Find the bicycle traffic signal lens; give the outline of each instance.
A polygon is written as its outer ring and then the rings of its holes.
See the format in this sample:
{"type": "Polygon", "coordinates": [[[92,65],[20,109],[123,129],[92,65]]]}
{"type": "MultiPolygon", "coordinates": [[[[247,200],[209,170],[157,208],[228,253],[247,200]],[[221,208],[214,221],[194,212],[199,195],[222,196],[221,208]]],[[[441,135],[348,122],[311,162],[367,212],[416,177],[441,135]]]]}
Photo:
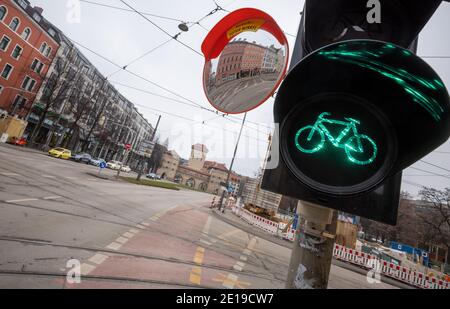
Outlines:
{"type": "Polygon", "coordinates": [[[396,147],[389,134],[388,121],[369,103],[361,98],[335,93],[310,98],[307,102],[303,102],[286,117],[281,129],[281,143],[282,155],[288,167],[299,180],[317,190],[341,195],[358,193],[376,185],[386,177],[392,165],[396,147]]]}
{"type": "Polygon", "coordinates": [[[309,125],[302,128],[296,133],[295,140],[295,145],[299,151],[310,154],[314,154],[324,148],[325,140],[328,140],[334,147],[343,149],[345,152],[349,161],[358,165],[365,165],[373,163],[377,155],[378,150],[375,142],[369,137],[365,135],[360,135],[357,131],[357,126],[361,122],[350,118],[346,118],[347,121],[328,119],[324,117],[331,114],[327,112],[320,115],[314,126],[309,125]],[[333,136],[327,128],[327,124],[342,126],[342,130],[337,136],[333,136]],[[321,139],[314,146],[313,137],[318,135],[321,139]],[[307,145],[312,143],[313,148],[309,149],[307,145]],[[360,155],[368,157],[361,159],[360,155]]]}

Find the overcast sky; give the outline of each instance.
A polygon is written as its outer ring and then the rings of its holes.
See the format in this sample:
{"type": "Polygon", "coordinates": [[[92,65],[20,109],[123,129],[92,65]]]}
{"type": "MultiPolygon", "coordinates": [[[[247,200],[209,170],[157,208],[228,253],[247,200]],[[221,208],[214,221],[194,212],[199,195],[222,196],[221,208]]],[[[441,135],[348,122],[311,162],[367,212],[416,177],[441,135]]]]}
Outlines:
{"type": "MultiPolygon", "coordinates": [[[[71,38],[122,66],[139,57],[169,39],[166,35],[137,14],[82,2],[78,21],[77,12],[73,10],[76,0],[30,0],[32,4],[43,8],[45,17],[66,33],[71,38]]],[[[116,88],[126,97],[133,102],[152,124],[156,123],[157,115],[162,114],[162,119],[159,132],[162,140],[169,138],[170,148],[174,149],[182,156],[188,158],[190,151],[190,145],[194,143],[205,143],[210,150],[208,159],[226,163],[229,167],[242,115],[227,120],[209,112],[116,84],[116,88]]],[[[207,108],[211,108],[203,93],[202,82],[203,57],[173,40],[128,67],[129,70],[207,108]]],[[[238,173],[251,176],[259,167],[264,158],[267,147],[267,134],[273,126],[273,98],[263,105],[248,113],[248,121],[235,163],[235,169],[238,173]],[[263,124],[258,126],[252,122],[263,124]]],[[[214,0],[192,0],[188,1],[174,0],[125,0],[140,11],[173,18],[189,22],[197,21],[215,8],[214,0]]],[[[450,187],[450,141],[423,160],[442,167],[438,168],[420,162],[414,165],[417,168],[448,176],[442,177],[411,169],[404,171],[404,189],[414,194],[418,193],[418,185],[427,185],[439,188],[450,187]]],[[[259,0],[217,0],[220,5],[230,11],[244,7],[258,8],[272,15],[286,33],[296,34],[304,1],[294,0],[263,1],[259,0]]],[[[450,56],[450,42],[448,34],[450,27],[450,3],[443,3],[422,33],[419,45],[419,56],[450,56]]],[[[189,32],[181,34],[178,39],[198,51],[208,31],[227,13],[218,12],[201,21],[201,26],[193,26],[189,32]]],[[[182,99],[126,72],[122,71],[109,78],[112,81],[176,99],[181,101],[182,99]]],[[[425,59],[439,74],[448,88],[450,84],[450,58],[425,59]]],[[[85,50],[81,50],[105,76],[115,72],[118,68],[85,50]]],[[[148,18],[173,35],[179,32],[178,26],[179,22],[149,16],[148,18]]],[[[126,8],[120,0],[91,0],[100,3],[126,8]]],[[[294,37],[287,35],[292,50],[294,42],[294,37]]]]}

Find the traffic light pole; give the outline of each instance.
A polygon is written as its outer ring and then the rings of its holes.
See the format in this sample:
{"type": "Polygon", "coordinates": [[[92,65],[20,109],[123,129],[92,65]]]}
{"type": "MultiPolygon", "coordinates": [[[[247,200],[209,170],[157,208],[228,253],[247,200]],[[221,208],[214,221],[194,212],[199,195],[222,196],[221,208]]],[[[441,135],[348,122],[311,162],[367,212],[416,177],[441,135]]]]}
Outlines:
{"type": "MultiPolygon", "coordinates": [[[[331,265],[333,248],[335,240],[337,221],[337,211],[314,204],[303,201],[298,201],[297,212],[299,219],[295,233],[295,238],[291,256],[286,284],[286,288],[293,289],[327,289],[329,276],[331,265]]],[[[300,23],[291,61],[290,70],[303,59],[302,33],[302,29],[304,14],[302,14],[302,18],[300,23]]]]}
{"type": "Polygon", "coordinates": [[[327,289],[337,224],[337,211],[302,201],[299,201],[297,209],[299,220],[295,235],[294,246],[292,250],[286,286],[289,289],[327,289]]]}

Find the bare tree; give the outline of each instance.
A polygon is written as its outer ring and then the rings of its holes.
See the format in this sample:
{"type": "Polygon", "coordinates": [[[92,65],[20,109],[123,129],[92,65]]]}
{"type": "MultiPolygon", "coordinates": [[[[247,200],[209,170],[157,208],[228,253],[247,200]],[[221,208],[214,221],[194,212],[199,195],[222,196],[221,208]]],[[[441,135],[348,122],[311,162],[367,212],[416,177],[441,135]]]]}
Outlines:
{"type": "Polygon", "coordinates": [[[398,210],[397,224],[394,226],[363,218],[361,218],[361,225],[366,235],[374,237],[383,241],[391,240],[392,241],[398,241],[415,247],[418,246],[421,241],[421,231],[416,214],[415,205],[410,194],[406,192],[401,192],[398,210]]]}
{"type": "Polygon", "coordinates": [[[30,143],[34,143],[43,124],[49,112],[53,109],[55,109],[70,96],[70,92],[75,76],[79,74],[71,67],[71,59],[73,59],[73,47],[65,60],[58,56],[57,57],[54,63],[52,73],[44,81],[43,94],[41,98],[41,103],[45,103],[43,109],[39,116],[38,122],[34,128],[30,139],[30,143]]]}
{"type": "Polygon", "coordinates": [[[428,243],[445,247],[447,251],[446,260],[445,262],[448,263],[448,254],[450,247],[450,187],[443,190],[438,190],[433,188],[425,187],[418,193],[425,202],[423,209],[417,214],[424,228],[423,238],[428,243]]]}
{"type": "Polygon", "coordinates": [[[85,118],[91,112],[93,108],[93,104],[91,101],[91,99],[84,90],[88,87],[85,82],[83,78],[79,78],[74,88],[77,91],[73,91],[69,100],[70,104],[69,109],[74,118],[69,130],[68,136],[65,140],[63,147],[68,147],[72,148],[76,145],[79,135],[80,130],[80,126],[79,122],[85,118]]]}

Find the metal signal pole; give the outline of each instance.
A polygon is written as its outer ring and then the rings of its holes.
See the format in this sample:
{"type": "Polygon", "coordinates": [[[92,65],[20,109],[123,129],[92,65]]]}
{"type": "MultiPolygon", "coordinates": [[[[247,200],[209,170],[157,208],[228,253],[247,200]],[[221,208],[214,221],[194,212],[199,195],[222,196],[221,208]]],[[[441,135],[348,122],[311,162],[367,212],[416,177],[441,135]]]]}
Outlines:
{"type": "MultiPolygon", "coordinates": [[[[228,186],[230,181],[232,170],[234,163],[236,155],[240,141],[244,125],[246,120],[247,114],[248,113],[245,113],[241,126],[237,142],[236,143],[234,152],[233,156],[228,173],[226,183],[227,189],[228,191],[228,186]]],[[[219,202],[219,208],[217,209],[221,210],[221,208],[223,213],[225,211],[225,207],[223,206],[223,202],[225,194],[225,191],[223,191],[219,202]]]]}

